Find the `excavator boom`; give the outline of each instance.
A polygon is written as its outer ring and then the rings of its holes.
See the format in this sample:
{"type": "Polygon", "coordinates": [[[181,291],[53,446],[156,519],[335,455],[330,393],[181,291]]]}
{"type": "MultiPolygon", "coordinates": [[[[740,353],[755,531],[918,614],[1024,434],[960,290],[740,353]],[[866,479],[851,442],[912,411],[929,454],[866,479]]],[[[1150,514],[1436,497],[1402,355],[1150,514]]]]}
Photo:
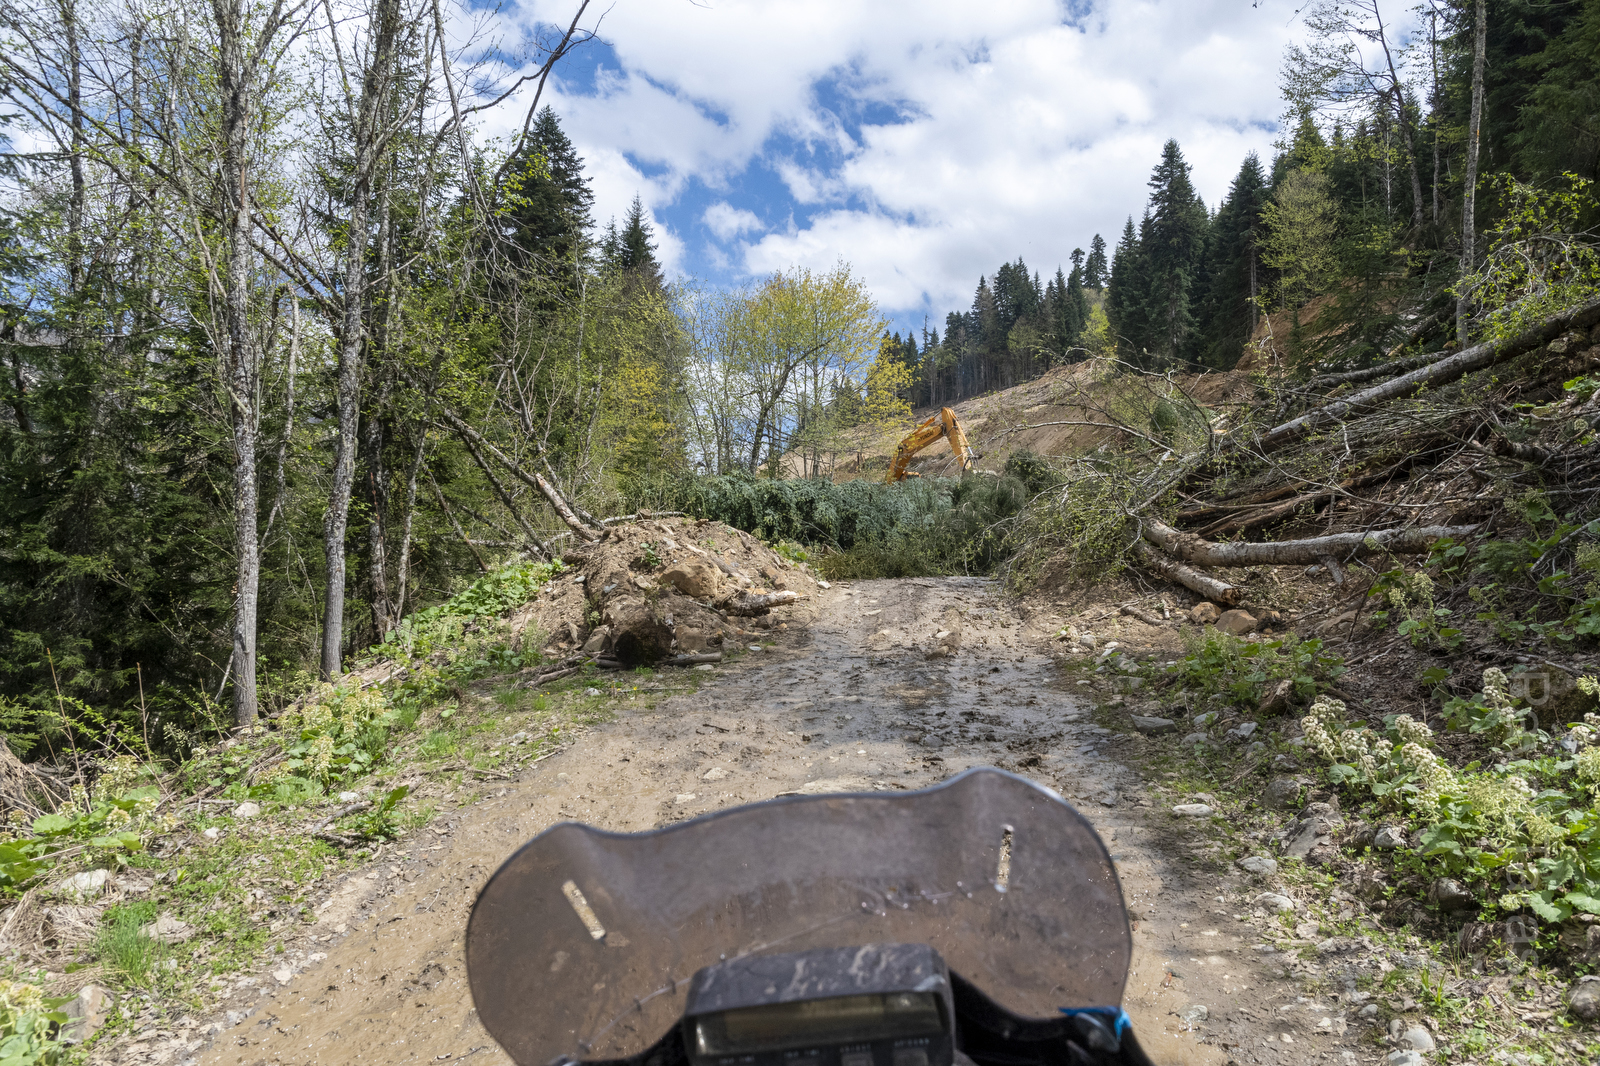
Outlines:
{"type": "Polygon", "coordinates": [[[971,469],[976,457],[971,448],[965,431],[952,408],[944,407],[939,413],[924,420],[900,443],[886,478],[887,483],[898,482],[908,476],[919,476],[908,472],[909,463],[917,453],[941,439],[947,440],[964,473],[971,469]]]}

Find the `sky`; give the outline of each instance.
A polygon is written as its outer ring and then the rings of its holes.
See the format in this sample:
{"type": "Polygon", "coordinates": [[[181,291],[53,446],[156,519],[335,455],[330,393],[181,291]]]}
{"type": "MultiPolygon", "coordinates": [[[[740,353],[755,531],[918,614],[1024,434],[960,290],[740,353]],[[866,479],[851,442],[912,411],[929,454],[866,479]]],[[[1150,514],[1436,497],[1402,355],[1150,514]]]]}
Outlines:
{"type": "MultiPolygon", "coordinates": [[[[609,8],[593,3],[584,24],[603,12],[598,37],[561,62],[544,94],[587,164],[600,223],[623,216],[637,193],[652,220],[666,274],[734,286],[794,266],[825,270],[844,260],[862,277],[898,330],[941,328],[946,312],[968,307],[980,276],[1019,256],[1047,278],[1098,231],[1113,248],[1127,216],[1143,212],[1149,175],[1167,138],[1179,141],[1205,203],[1215,208],[1249,150],[1270,162],[1282,107],[1276,79],[1284,48],[1300,31],[1291,0],[842,0],[615,0],[609,8]]],[[[507,53],[572,17],[577,0],[510,0],[492,20],[507,53]]],[[[514,104],[490,118],[486,133],[521,120],[514,104]]]]}

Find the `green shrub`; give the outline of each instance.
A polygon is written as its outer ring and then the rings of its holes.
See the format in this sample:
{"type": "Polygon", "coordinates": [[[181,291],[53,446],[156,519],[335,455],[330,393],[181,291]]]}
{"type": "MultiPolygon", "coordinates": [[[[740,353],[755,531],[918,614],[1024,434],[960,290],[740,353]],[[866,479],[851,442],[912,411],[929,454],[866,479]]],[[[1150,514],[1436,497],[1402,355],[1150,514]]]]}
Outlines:
{"type": "Polygon", "coordinates": [[[1302,640],[1290,633],[1277,640],[1247,641],[1207,626],[1203,631],[1184,630],[1186,653],[1168,675],[1197,698],[1197,702],[1218,709],[1254,710],[1272,686],[1285,679],[1292,681],[1295,698],[1303,702],[1313,699],[1346,672],[1341,657],[1324,651],[1321,639],[1302,640]]]}

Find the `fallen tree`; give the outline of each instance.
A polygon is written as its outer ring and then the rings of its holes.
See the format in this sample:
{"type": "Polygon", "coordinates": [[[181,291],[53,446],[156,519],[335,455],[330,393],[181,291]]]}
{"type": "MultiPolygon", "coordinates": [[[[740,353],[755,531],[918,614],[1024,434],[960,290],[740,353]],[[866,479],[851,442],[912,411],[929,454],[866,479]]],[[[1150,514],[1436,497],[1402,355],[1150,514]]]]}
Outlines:
{"type": "Polygon", "coordinates": [[[1319,563],[1326,557],[1344,558],[1377,553],[1416,554],[1425,552],[1441,538],[1466,536],[1478,529],[1478,525],[1411,527],[1337,533],[1315,538],[1272,542],[1245,542],[1215,543],[1176,529],[1157,519],[1142,518],[1141,533],[1145,540],[1178,559],[1215,567],[1306,564],[1319,563]]]}
{"type": "Polygon", "coordinates": [[[1515,337],[1486,342],[1438,360],[1378,385],[1308,412],[1269,430],[1256,441],[1256,448],[1264,454],[1277,450],[1322,426],[1343,420],[1389,402],[1410,396],[1427,387],[1437,387],[1546,345],[1569,331],[1588,328],[1600,322],[1600,299],[1595,299],[1547,320],[1515,337]]]}
{"type": "Polygon", "coordinates": [[[1184,586],[1213,602],[1234,606],[1242,600],[1244,590],[1219,579],[1203,573],[1170,558],[1141,542],[1136,542],[1134,549],[1136,557],[1147,569],[1171,582],[1184,586]]]}

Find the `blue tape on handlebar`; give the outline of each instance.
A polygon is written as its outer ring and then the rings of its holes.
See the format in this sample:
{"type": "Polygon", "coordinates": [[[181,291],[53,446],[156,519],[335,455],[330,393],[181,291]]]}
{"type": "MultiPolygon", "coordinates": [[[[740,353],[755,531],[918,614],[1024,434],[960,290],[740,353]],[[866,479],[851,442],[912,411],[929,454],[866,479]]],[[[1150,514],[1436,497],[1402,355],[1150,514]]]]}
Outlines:
{"type": "Polygon", "coordinates": [[[1061,1014],[1069,1016],[1073,1016],[1081,1014],[1090,1014],[1097,1015],[1112,1025],[1114,1033],[1119,1040],[1130,1021],[1129,1017],[1121,1007],[1089,1007],[1087,1008],[1060,1008],[1061,1014]]]}

